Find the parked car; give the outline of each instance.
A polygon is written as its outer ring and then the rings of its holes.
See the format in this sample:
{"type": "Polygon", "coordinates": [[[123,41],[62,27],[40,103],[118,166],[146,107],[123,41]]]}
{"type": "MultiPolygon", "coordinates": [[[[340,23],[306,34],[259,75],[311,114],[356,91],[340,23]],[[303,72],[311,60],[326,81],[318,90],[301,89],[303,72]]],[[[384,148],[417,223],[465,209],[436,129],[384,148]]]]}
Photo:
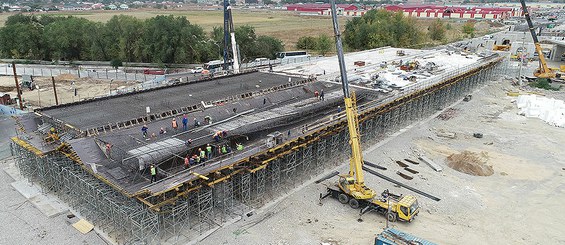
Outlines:
{"type": "Polygon", "coordinates": [[[202,73],[204,70],[204,68],[200,67],[195,67],[195,68],[190,70],[190,72],[194,74],[198,73],[202,73]]]}

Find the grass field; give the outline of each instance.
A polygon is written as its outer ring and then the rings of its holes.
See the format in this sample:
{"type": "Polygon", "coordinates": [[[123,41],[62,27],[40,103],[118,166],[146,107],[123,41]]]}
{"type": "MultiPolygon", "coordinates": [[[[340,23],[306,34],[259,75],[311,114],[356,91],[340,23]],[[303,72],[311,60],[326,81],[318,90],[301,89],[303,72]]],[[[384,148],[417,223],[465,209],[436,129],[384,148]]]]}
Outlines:
{"type": "MultiPolygon", "coordinates": [[[[298,39],[303,36],[317,36],[320,34],[326,34],[333,37],[333,32],[331,20],[330,16],[316,16],[300,15],[294,12],[266,10],[234,10],[233,17],[236,26],[243,25],[249,25],[255,27],[257,35],[267,35],[276,37],[280,39],[284,42],[286,50],[296,50],[295,46],[298,39]]],[[[170,10],[145,9],[141,10],[115,11],[63,12],[39,13],[39,15],[65,16],[72,15],[94,21],[103,22],[107,22],[112,16],[121,14],[133,16],[140,19],[145,19],[161,15],[186,16],[191,23],[199,25],[204,28],[205,31],[210,32],[214,26],[223,26],[223,11],[216,9],[210,10],[206,9],[198,10],[170,10]]],[[[456,40],[462,38],[461,29],[463,22],[449,21],[453,28],[447,32],[446,38],[450,41],[456,40]]],[[[434,19],[417,19],[417,24],[424,33],[427,32],[427,27],[434,19]]],[[[0,27],[3,26],[7,18],[12,13],[2,13],[0,16],[0,27]]],[[[343,16],[339,19],[342,32],[348,18],[343,16]]],[[[482,35],[488,31],[477,29],[477,35],[482,35]]]]}

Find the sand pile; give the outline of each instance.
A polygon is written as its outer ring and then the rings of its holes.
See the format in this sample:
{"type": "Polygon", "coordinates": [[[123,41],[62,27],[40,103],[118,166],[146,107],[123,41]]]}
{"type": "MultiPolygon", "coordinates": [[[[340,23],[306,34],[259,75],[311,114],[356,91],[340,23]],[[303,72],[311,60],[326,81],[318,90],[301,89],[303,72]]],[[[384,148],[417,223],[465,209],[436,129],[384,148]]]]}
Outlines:
{"type": "Polygon", "coordinates": [[[488,176],[493,175],[494,171],[491,165],[487,165],[488,155],[484,152],[478,153],[467,151],[457,154],[453,154],[447,157],[447,165],[451,168],[457,171],[471,175],[478,176],[488,176]]]}
{"type": "Polygon", "coordinates": [[[79,78],[75,75],[69,74],[61,74],[55,77],[55,78],[57,81],[62,80],[75,80],[79,78]]]}

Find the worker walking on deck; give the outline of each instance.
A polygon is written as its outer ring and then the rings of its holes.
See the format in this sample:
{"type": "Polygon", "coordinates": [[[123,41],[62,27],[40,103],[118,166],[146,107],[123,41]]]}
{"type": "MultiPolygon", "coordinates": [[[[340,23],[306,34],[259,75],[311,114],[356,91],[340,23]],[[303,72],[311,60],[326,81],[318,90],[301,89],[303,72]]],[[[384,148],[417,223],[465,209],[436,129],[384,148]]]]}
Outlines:
{"type": "Polygon", "coordinates": [[[236,143],[237,148],[235,148],[239,151],[241,151],[245,148],[244,147],[241,143],[236,143]]]}
{"type": "Polygon", "coordinates": [[[185,156],[184,161],[184,166],[187,170],[188,169],[190,165],[190,161],[188,156],[189,155],[185,156]]]}
{"type": "Polygon", "coordinates": [[[221,150],[222,154],[227,154],[227,149],[225,143],[223,146],[222,144],[221,150]]]}
{"type": "Polygon", "coordinates": [[[319,98],[319,92],[316,90],[314,93],[315,96],[318,100],[319,98]]]}
{"type": "Polygon", "coordinates": [[[106,143],[106,153],[108,158],[111,159],[111,147],[112,147],[110,143],[106,143]]]}
{"type": "Polygon", "coordinates": [[[322,101],[324,101],[324,90],[322,89],[320,93],[320,98],[318,98],[322,101]]]}
{"type": "Polygon", "coordinates": [[[200,163],[200,157],[199,156],[195,154],[196,155],[193,155],[194,160],[195,158],[195,163],[198,164],[200,163]]]}
{"type": "Polygon", "coordinates": [[[200,148],[198,149],[199,151],[200,156],[199,154],[199,156],[201,161],[204,162],[206,159],[206,152],[200,148]]]}
{"type": "Polygon", "coordinates": [[[183,127],[183,131],[187,131],[188,127],[187,124],[188,126],[188,119],[186,114],[184,114],[183,117],[182,121],[183,127]]]}
{"type": "Polygon", "coordinates": [[[175,118],[173,118],[171,124],[171,125],[173,129],[173,130],[177,131],[178,125],[178,124],[175,118]]]}
{"type": "Polygon", "coordinates": [[[148,133],[148,129],[147,125],[143,125],[141,129],[142,133],[144,138],[147,138],[148,133]]]}
{"type": "Polygon", "coordinates": [[[151,179],[151,183],[156,182],[157,180],[157,170],[155,166],[153,165],[155,164],[151,164],[150,169],[151,179]]]}
{"type": "Polygon", "coordinates": [[[212,155],[212,146],[209,144],[207,144],[206,151],[208,160],[209,159],[211,159],[212,155]]]}

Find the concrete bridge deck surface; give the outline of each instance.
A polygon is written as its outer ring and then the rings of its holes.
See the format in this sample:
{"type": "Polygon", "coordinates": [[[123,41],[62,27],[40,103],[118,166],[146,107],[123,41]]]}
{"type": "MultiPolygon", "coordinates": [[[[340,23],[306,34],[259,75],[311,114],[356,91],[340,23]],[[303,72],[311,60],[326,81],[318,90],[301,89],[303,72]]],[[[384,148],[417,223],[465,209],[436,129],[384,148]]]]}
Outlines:
{"type": "MultiPolygon", "coordinates": [[[[150,107],[152,113],[162,112],[180,108],[197,104],[203,101],[208,101],[259,90],[272,87],[281,84],[288,83],[290,76],[279,75],[267,73],[253,72],[236,76],[225,77],[207,81],[157,89],[148,91],[144,91],[132,94],[106,98],[84,103],[48,108],[41,110],[43,114],[56,118],[64,122],[83,130],[90,128],[97,127],[111,123],[126,121],[146,115],[146,107],[150,107]]],[[[290,78],[294,81],[299,78],[290,78]]]]}

